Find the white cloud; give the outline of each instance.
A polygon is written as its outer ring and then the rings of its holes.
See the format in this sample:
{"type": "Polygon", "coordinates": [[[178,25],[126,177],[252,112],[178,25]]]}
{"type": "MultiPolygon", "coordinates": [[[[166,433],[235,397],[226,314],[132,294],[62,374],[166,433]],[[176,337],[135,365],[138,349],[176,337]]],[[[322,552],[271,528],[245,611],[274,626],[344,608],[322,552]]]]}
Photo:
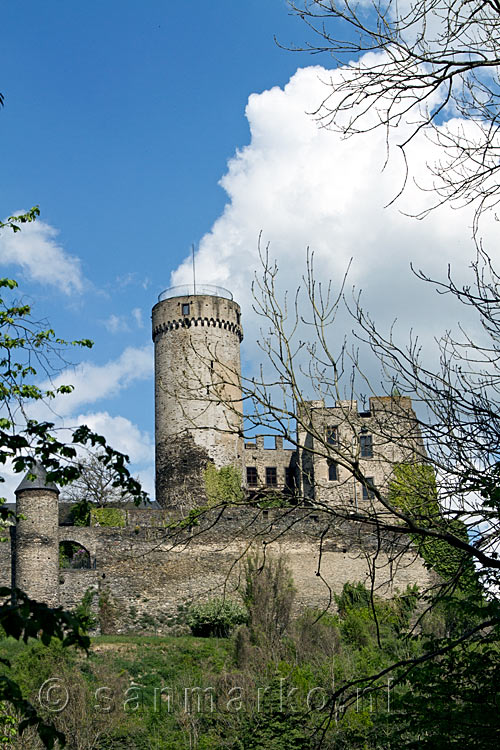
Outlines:
{"type": "Polygon", "coordinates": [[[45,418],[53,420],[54,414],[61,417],[72,416],[84,405],[95,403],[104,398],[112,398],[136,381],[145,380],[153,376],[153,355],[152,346],[148,344],[141,348],[127,347],[118,359],[109,361],[102,366],[87,362],[82,363],[74,368],[69,368],[57,376],[51,383],[47,382],[42,385],[43,388],[55,388],[61,385],[71,384],[75,388],[71,393],[58,396],[50,402],[50,414],[46,404],[35,404],[30,410],[30,416],[39,419],[45,418]]]}
{"type": "Polygon", "coordinates": [[[127,333],[131,331],[131,324],[137,328],[142,329],[144,326],[142,311],[140,308],[133,308],[130,313],[131,322],[128,321],[128,316],[122,315],[111,314],[103,323],[106,329],[112,334],[123,333],[127,333]]]}
{"type": "MultiPolygon", "coordinates": [[[[37,282],[54,286],[67,294],[82,293],[84,282],[79,258],[69,254],[57,241],[58,230],[45,222],[38,220],[22,226],[22,230],[16,233],[5,230],[0,234],[0,263],[20,266],[28,278],[37,282]]],[[[20,211],[15,214],[24,213],[20,211]]]]}
{"type": "MultiPolygon", "coordinates": [[[[433,286],[416,280],[409,268],[410,262],[437,278],[445,277],[449,262],[461,279],[474,253],[470,227],[472,222],[470,210],[454,211],[448,206],[433,212],[423,221],[416,221],[401,212],[417,213],[430,205],[433,197],[410,183],[401,200],[385,209],[401,188],[404,170],[396,148],[385,168],[386,150],[385,133],[382,129],[345,140],[337,133],[320,127],[308,113],[316,109],[327,93],[324,82],[340,73],[318,67],[300,68],[283,89],[277,87],[250,96],[246,110],[251,133],[250,144],[235,154],[221,183],[230,198],[223,212],[200,242],[196,260],[199,282],[218,283],[229,288],[243,307],[245,334],[244,349],[249,359],[262,358],[255,344],[261,323],[252,312],[250,287],[258,262],[258,237],[261,230],[264,245],[270,241],[270,257],[277,260],[279,268],[278,289],[294,292],[305,270],[306,247],[315,251],[316,277],[324,282],[330,278],[337,289],[351,256],[353,262],[348,284],[363,290],[364,304],[384,329],[397,317],[400,330],[419,329],[427,341],[457,320],[456,304],[436,294],[433,286]]],[[[418,181],[426,172],[426,164],[437,159],[436,147],[422,135],[410,145],[410,155],[418,181]]],[[[190,283],[192,262],[188,257],[172,275],[171,285],[190,283]]],[[[353,328],[352,318],[340,314],[332,339],[337,341],[353,328]]],[[[494,237],[493,221],[485,225],[485,236],[494,237]]]]}
{"type": "Polygon", "coordinates": [[[144,326],[142,311],[140,308],[134,308],[132,311],[132,316],[134,320],[137,327],[139,328],[143,328],[144,326]]]}
{"type": "MultiPolygon", "coordinates": [[[[97,365],[87,362],[62,372],[51,382],[44,382],[41,387],[45,389],[54,388],[62,384],[72,384],[75,388],[71,394],[63,394],[50,401],[31,403],[26,413],[31,418],[53,422],[58,439],[72,443],[72,429],[84,423],[92,430],[104,436],[111,447],[128,455],[131,463],[130,470],[132,474],[140,476],[145,490],[154,497],[154,446],[152,437],[127,418],[119,415],[111,415],[107,410],[95,411],[84,411],[85,407],[105,399],[110,399],[138,381],[148,380],[153,375],[152,345],[141,348],[126,348],[121,356],[102,365],[97,365]]],[[[6,464],[1,473],[6,481],[0,487],[0,495],[5,495],[11,503],[14,499],[14,491],[22,478],[22,474],[14,474],[11,464],[6,464]]]]}
{"type": "MultiPolygon", "coordinates": [[[[143,489],[148,493],[149,497],[154,498],[154,444],[150,434],[140,430],[138,426],[125,417],[111,415],[106,411],[91,413],[83,413],[71,418],[73,425],[86,425],[92,430],[104,436],[111,447],[129,456],[130,460],[129,471],[140,479],[143,489]]],[[[24,476],[24,472],[19,474],[14,472],[10,461],[2,467],[1,473],[5,481],[0,484],[0,496],[5,496],[8,502],[15,502],[15,490],[24,476]]],[[[71,443],[71,431],[68,427],[61,429],[56,427],[58,439],[66,440],[71,443]]],[[[84,456],[86,451],[78,449],[79,455],[84,456]]]]}
{"type": "Polygon", "coordinates": [[[79,414],[75,419],[76,424],[85,424],[92,430],[105,436],[110,445],[116,450],[128,455],[132,463],[136,464],[151,463],[154,457],[154,447],[150,435],[145,432],[141,432],[139,428],[128,419],[122,416],[112,416],[106,411],[85,414],[79,414]]]}
{"type": "Polygon", "coordinates": [[[113,334],[120,332],[129,332],[130,329],[124,316],[120,316],[113,314],[108,317],[108,319],[104,321],[104,325],[109,332],[113,334]]]}

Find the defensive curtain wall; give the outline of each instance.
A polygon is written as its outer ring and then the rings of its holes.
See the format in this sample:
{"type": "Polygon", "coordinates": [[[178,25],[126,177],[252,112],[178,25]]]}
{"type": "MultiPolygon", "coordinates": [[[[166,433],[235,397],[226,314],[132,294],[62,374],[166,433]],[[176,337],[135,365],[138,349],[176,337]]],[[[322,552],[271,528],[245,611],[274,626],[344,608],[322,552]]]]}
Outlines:
{"type": "MultiPolygon", "coordinates": [[[[119,510],[121,527],[84,527],[59,525],[57,537],[58,546],[68,541],[79,544],[88,555],[88,567],[61,567],[50,558],[34,560],[28,577],[15,577],[15,583],[22,586],[30,596],[69,608],[77,607],[88,590],[94,592],[93,609],[99,617],[103,631],[111,633],[142,632],[167,633],[178,623],[180,613],[189,603],[224,595],[237,598],[242,574],[242,562],[245,554],[265,550],[267,554],[285,554],[297,590],[296,607],[328,608],[331,604],[331,592],[340,593],[344,582],[363,581],[370,585],[367,557],[377,549],[377,539],[371,530],[350,522],[334,523],[328,514],[295,509],[235,508],[227,509],[219,518],[207,517],[197,526],[179,531],[167,528],[173,521],[166,510],[129,508],[119,510]],[[321,564],[318,569],[320,537],[322,539],[321,564]],[[47,595],[47,583],[50,579],[53,587],[47,595]]],[[[425,586],[428,582],[428,573],[414,553],[406,552],[397,558],[397,548],[392,545],[392,553],[382,552],[378,554],[376,566],[376,589],[379,594],[388,596],[410,584],[425,586]]],[[[8,544],[1,546],[2,583],[10,586],[8,544]]],[[[24,540],[19,528],[13,538],[14,553],[24,554],[24,540]]],[[[67,514],[69,509],[62,502],[59,507],[67,514]]],[[[27,548],[33,547],[33,539],[27,538],[27,548]]]]}
{"type": "Polygon", "coordinates": [[[415,552],[399,550],[394,539],[382,540],[382,550],[373,555],[379,544],[372,529],[353,523],[314,509],[292,507],[294,491],[328,507],[341,503],[345,511],[372,501],[363,488],[346,479],[339,468],[316,448],[326,433],[330,444],[361,445],[360,461],[364,472],[382,487],[394,462],[414,460],[420,438],[411,431],[412,412],[410,399],[371,399],[369,412],[359,412],[355,402],[339,402],[331,408],[320,402],[305,403],[310,432],[298,433],[299,450],[284,446],[280,440],[269,446],[261,436],[244,442],[242,436],[239,344],[242,338],[241,311],[228,291],[204,286],[196,289],[177,288],[163,293],[153,309],[153,336],[155,351],[156,508],[113,508],[104,525],[95,514],[92,527],[73,526],[68,523],[68,503],[60,503],[58,487],[48,484],[41,468],[34,483],[25,478],[17,490],[17,510],[25,517],[10,529],[12,545],[0,544],[0,583],[14,584],[34,598],[70,608],[79,604],[86,593],[90,592],[104,632],[168,632],[177,623],[181,610],[192,602],[223,595],[238,596],[244,555],[258,551],[285,555],[297,589],[296,607],[326,608],[332,605],[332,592],[340,592],[345,582],[369,581],[369,559],[376,559],[375,590],[385,596],[405,589],[408,584],[427,585],[428,573],[415,552]],[[290,508],[236,506],[206,517],[190,528],[177,522],[205,500],[204,470],[209,460],[217,467],[236,466],[249,493],[280,489],[289,493],[290,508]]]}

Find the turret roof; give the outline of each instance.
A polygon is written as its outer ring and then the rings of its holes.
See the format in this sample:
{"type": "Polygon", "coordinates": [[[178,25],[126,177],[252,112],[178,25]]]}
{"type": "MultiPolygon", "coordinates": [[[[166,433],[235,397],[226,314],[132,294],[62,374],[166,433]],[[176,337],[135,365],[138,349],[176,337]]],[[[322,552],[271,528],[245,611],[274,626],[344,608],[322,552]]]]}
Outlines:
{"type": "Polygon", "coordinates": [[[15,491],[16,495],[26,490],[49,490],[59,494],[59,489],[53,482],[47,481],[47,474],[45,469],[42,465],[37,463],[27,473],[15,491]],[[30,475],[35,477],[34,479],[30,479],[30,475]]]}

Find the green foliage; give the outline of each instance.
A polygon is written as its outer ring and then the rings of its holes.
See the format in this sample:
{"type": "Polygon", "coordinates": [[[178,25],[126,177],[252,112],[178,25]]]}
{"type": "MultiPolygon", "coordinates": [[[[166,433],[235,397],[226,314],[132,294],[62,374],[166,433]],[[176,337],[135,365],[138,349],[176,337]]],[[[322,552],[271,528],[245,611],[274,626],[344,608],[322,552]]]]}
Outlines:
{"type": "Polygon", "coordinates": [[[12,711],[5,701],[0,701],[0,748],[7,750],[10,745],[17,734],[17,722],[16,717],[12,715],[12,711]]]}
{"type": "MultiPolygon", "coordinates": [[[[20,224],[30,223],[36,220],[36,219],[40,214],[40,210],[38,206],[34,206],[29,211],[24,214],[11,216],[4,222],[0,221],[0,230],[6,228],[10,228],[13,232],[17,232],[21,230],[20,224]]],[[[3,98],[0,93],[0,105],[3,105],[3,98]]],[[[9,280],[11,284],[15,285],[15,281],[9,280]]],[[[9,287],[13,289],[13,286],[9,287]]]]}
{"type": "Polygon", "coordinates": [[[176,532],[185,530],[189,531],[200,524],[200,519],[214,507],[222,507],[238,503],[242,500],[244,495],[241,485],[241,479],[239,471],[234,466],[227,466],[217,470],[213,463],[208,462],[204,473],[205,490],[207,498],[206,503],[190,510],[186,517],[165,523],[165,527],[171,531],[176,532]]]}
{"type": "MultiPolygon", "coordinates": [[[[58,394],[71,392],[72,385],[61,385],[54,389],[42,389],[36,383],[38,364],[45,376],[61,359],[61,350],[68,346],[91,347],[92,343],[88,340],[66,341],[57,337],[52,329],[43,329],[31,319],[31,306],[18,303],[15,299],[7,300],[4,293],[0,299],[0,403],[4,403],[4,415],[10,415],[30,401],[53,398],[58,394]]],[[[79,477],[83,467],[78,463],[75,445],[89,445],[100,449],[100,459],[112,472],[116,482],[132,495],[138,504],[146,500],[146,496],[137,481],[130,476],[127,467],[128,457],[110,448],[103,437],[83,425],[73,431],[71,444],[59,440],[54,433],[54,423],[29,420],[21,427],[15,424],[11,416],[1,416],[0,421],[0,465],[10,461],[15,472],[32,471],[38,462],[46,469],[48,480],[64,486],[79,477]]],[[[17,289],[17,282],[5,278],[0,280],[0,288],[10,294],[17,289]]],[[[4,226],[18,225],[23,222],[23,217],[13,217],[4,226]]],[[[13,514],[0,505],[0,522],[13,514]]],[[[26,214],[24,221],[33,221],[37,213],[26,214]]]]}
{"type": "MultiPolygon", "coordinates": [[[[434,471],[431,466],[423,464],[397,464],[393,468],[394,477],[389,488],[388,500],[396,508],[401,510],[422,529],[428,529],[445,534],[451,534],[457,539],[465,542],[469,541],[465,524],[458,518],[449,519],[444,516],[439,506],[434,471]]],[[[427,567],[433,569],[446,581],[456,580],[459,587],[465,590],[479,590],[477,578],[472,560],[465,551],[451,544],[444,539],[413,533],[411,537],[427,567]]]]}
{"type": "MultiPolygon", "coordinates": [[[[64,485],[78,478],[83,470],[78,458],[76,446],[98,446],[105,465],[109,466],[117,483],[126,491],[130,493],[138,504],[147,499],[139,483],[131,477],[127,468],[128,457],[110,448],[103,437],[83,425],[73,431],[70,444],[60,440],[51,422],[39,422],[32,419],[19,423],[15,415],[24,415],[29,402],[54,399],[58,394],[71,393],[72,387],[69,383],[50,389],[40,387],[37,383],[40,370],[44,381],[63,361],[61,351],[70,346],[89,348],[93,343],[87,339],[67,341],[57,337],[53,329],[43,328],[32,319],[30,306],[19,302],[13,296],[17,289],[17,281],[3,277],[0,281],[0,405],[2,409],[0,420],[0,465],[9,464],[16,473],[26,473],[33,478],[37,463],[45,469],[48,481],[64,485]]],[[[21,591],[4,588],[0,590],[0,598],[8,602],[13,599],[14,603],[0,603],[0,625],[8,635],[18,640],[39,639],[45,647],[53,639],[60,639],[64,645],[75,643],[86,648],[88,641],[84,635],[84,624],[76,616],[31,600],[21,591]]],[[[22,718],[18,728],[20,733],[35,726],[44,747],[52,748],[57,740],[60,746],[64,746],[64,737],[51,721],[44,720],[30,702],[25,699],[19,686],[10,676],[2,675],[0,679],[0,701],[7,701],[22,718]]],[[[11,217],[0,224],[0,230],[7,229],[18,232],[23,224],[34,221],[39,214],[38,206],[24,214],[11,217]]],[[[0,498],[0,527],[15,515],[4,506],[5,498],[0,498]]]]}
{"type": "Polygon", "coordinates": [[[264,509],[281,508],[290,506],[291,499],[289,494],[273,490],[258,493],[258,506],[264,509]]]}
{"type": "MultiPolygon", "coordinates": [[[[55,640],[60,642],[63,647],[75,645],[88,650],[90,642],[86,633],[84,623],[75,615],[58,608],[54,609],[31,599],[19,590],[14,590],[15,602],[0,606],[0,625],[6,636],[27,643],[31,639],[40,639],[42,647],[47,647],[55,640]]],[[[6,701],[23,717],[18,726],[18,730],[21,735],[28,727],[35,727],[45,747],[52,748],[57,740],[62,747],[65,743],[64,735],[54,727],[53,723],[44,719],[30,701],[26,700],[18,683],[6,674],[0,674],[0,701],[6,701]]],[[[11,596],[12,591],[7,588],[0,588],[0,598],[11,596]]],[[[4,665],[9,666],[8,661],[1,659],[4,665]]]]}
{"type": "Polygon", "coordinates": [[[246,715],[242,723],[239,733],[242,748],[246,750],[305,750],[312,749],[315,745],[312,735],[313,729],[309,711],[306,706],[301,710],[290,705],[283,698],[282,684],[279,679],[274,679],[266,688],[259,711],[255,711],[246,715]]]}
{"type": "Polygon", "coordinates": [[[274,632],[279,637],[287,631],[291,616],[292,609],[296,591],[291,574],[285,557],[281,555],[275,556],[256,553],[247,556],[244,561],[244,577],[245,585],[243,593],[243,600],[249,611],[252,626],[266,632],[269,637],[273,637],[274,632]]]}
{"type": "Polygon", "coordinates": [[[88,502],[84,501],[81,501],[74,504],[71,509],[71,520],[74,526],[82,527],[86,527],[90,525],[90,508],[88,502]]]}
{"type": "Polygon", "coordinates": [[[243,498],[243,491],[241,487],[241,478],[239,470],[233,466],[225,466],[218,470],[213,463],[209,462],[206,467],[204,474],[205,488],[209,507],[214,506],[233,504],[240,502],[243,498]]]}
{"type": "Polygon", "coordinates": [[[350,584],[352,583],[345,583],[341,594],[335,596],[335,600],[340,617],[344,617],[350,610],[366,609],[370,607],[370,593],[362,583],[350,584]]]}
{"type": "Polygon", "coordinates": [[[86,569],[90,568],[90,556],[87,550],[78,543],[70,541],[64,541],[59,544],[59,567],[62,569],[86,569]]]}
{"type": "Polygon", "coordinates": [[[409,514],[416,519],[422,519],[433,520],[439,517],[440,511],[437,496],[437,490],[434,470],[432,466],[425,464],[396,464],[393,468],[393,478],[389,491],[388,500],[396,507],[409,514]]]}
{"type": "Polygon", "coordinates": [[[92,610],[92,605],[94,600],[97,595],[96,591],[91,589],[87,589],[82,598],[81,602],[76,608],[75,613],[86,632],[93,630],[98,625],[98,618],[92,610]]]}
{"type": "MultiPolygon", "coordinates": [[[[385,750],[391,747],[415,749],[478,747],[494,750],[498,731],[499,656],[496,633],[492,628],[487,639],[425,661],[421,660],[439,644],[428,625],[426,637],[409,638],[403,627],[415,613],[416,595],[414,588],[389,600],[373,599],[360,584],[348,584],[338,596],[342,611],[336,614],[307,610],[282,635],[279,656],[266,647],[268,663],[253,659],[243,665],[233,662],[233,643],[228,639],[185,637],[167,638],[112,636],[94,638],[88,659],[83,660],[57,643],[46,649],[39,642],[17,651],[10,650],[11,674],[28,694],[35,697],[42,681],[54,675],[69,681],[72,696],[79,696],[83,684],[86,703],[70,702],[75,715],[73,726],[65,711],[54,717],[57,729],[68,734],[68,747],[85,747],[82,735],[99,736],[99,750],[148,750],[157,746],[165,750],[195,747],[199,750],[254,750],[317,749],[321,726],[326,731],[322,746],[326,750],[385,750]],[[113,685],[116,709],[103,729],[103,715],[93,712],[95,687],[113,685]],[[185,712],[185,690],[195,686],[214,691],[214,711],[209,702],[185,712]],[[409,657],[420,659],[412,670],[394,673],[389,697],[386,676],[374,682],[371,675],[409,657]],[[358,681],[349,703],[343,698],[320,709],[333,691],[353,680],[358,681]],[[229,689],[241,687],[242,710],[228,710],[229,689]],[[124,700],[131,685],[137,685],[137,705],[124,710],[124,700]],[[163,685],[172,702],[155,703],[155,693],[163,685]],[[363,644],[350,633],[366,633],[363,644]],[[314,689],[318,700],[306,701],[310,691],[314,689]],[[376,636],[375,616],[378,620],[380,643],[376,636]]],[[[483,616],[495,616],[494,604],[483,616]]]]}
{"type": "Polygon", "coordinates": [[[233,629],[237,626],[246,622],[248,618],[248,613],[245,607],[237,602],[224,598],[215,598],[207,602],[190,606],[187,614],[186,621],[192,631],[193,635],[201,637],[228,637],[233,629]]]}
{"type": "Polygon", "coordinates": [[[107,507],[103,508],[98,508],[90,507],[90,520],[91,526],[112,527],[118,527],[123,528],[126,524],[126,512],[124,509],[107,507]]]}
{"type": "Polygon", "coordinates": [[[248,626],[239,629],[236,639],[236,657],[238,665],[243,668],[258,668],[264,673],[271,668],[271,674],[288,650],[284,642],[290,629],[293,604],[296,592],[291,574],[283,555],[275,556],[257,553],[248,554],[243,563],[243,584],[241,595],[249,613],[248,626]]]}
{"type": "Polygon", "coordinates": [[[497,630],[480,643],[471,640],[446,653],[438,659],[433,659],[416,666],[408,675],[408,690],[394,696],[393,709],[388,719],[394,740],[409,750],[451,750],[455,748],[477,747],[483,750],[496,750],[500,733],[500,654],[497,630]]]}

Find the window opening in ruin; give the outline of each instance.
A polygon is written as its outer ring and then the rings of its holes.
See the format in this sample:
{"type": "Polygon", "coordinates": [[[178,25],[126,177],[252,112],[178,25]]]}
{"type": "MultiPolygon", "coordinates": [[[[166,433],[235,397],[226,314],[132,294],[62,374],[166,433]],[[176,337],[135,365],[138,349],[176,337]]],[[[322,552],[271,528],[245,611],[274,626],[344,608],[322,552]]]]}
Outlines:
{"type": "Polygon", "coordinates": [[[258,477],[257,468],[253,466],[250,466],[246,468],[247,476],[247,485],[250,486],[257,486],[258,482],[258,477]]]}
{"type": "Polygon", "coordinates": [[[275,467],[266,467],[266,485],[269,486],[276,486],[277,484],[277,468],[275,467]]]}
{"type": "Polygon", "coordinates": [[[338,442],[338,433],[337,426],[330,426],[326,428],[326,441],[328,445],[336,445],[338,442]]]}
{"type": "MultiPolygon", "coordinates": [[[[374,495],[373,491],[369,490],[367,486],[363,485],[362,488],[362,494],[363,500],[368,500],[373,499],[374,495]]],[[[370,477],[366,476],[366,481],[372,485],[373,485],[374,481],[374,477],[370,477]]]]}
{"type": "Polygon", "coordinates": [[[373,457],[373,448],[372,435],[367,434],[360,436],[360,456],[363,458],[369,458],[373,457]]]}
{"type": "Polygon", "coordinates": [[[183,303],[182,306],[182,315],[189,315],[190,311],[190,307],[189,303],[183,303]]]}
{"type": "Polygon", "coordinates": [[[289,467],[285,467],[285,484],[286,488],[291,489],[294,487],[294,474],[293,469],[289,467]]]}
{"type": "Polygon", "coordinates": [[[237,324],[240,325],[241,319],[241,314],[238,312],[236,312],[236,316],[237,324]]]}
{"type": "Polygon", "coordinates": [[[328,477],[329,481],[334,481],[338,480],[338,463],[332,460],[328,460],[328,477]]]}
{"type": "Polygon", "coordinates": [[[276,440],[275,436],[269,435],[265,435],[264,437],[263,446],[265,450],[276,450],[276,440]]]}
{"type": "Polygon", "coordinates": [[[91,569],[90,552],[77,542],[69,541],[64,541],[59,544],[59,567],[62,569],[91,569]]]}
{"type": "Polygon", "coordinates": [[[267,519],[269,514],[268,510],[263,510],[263,513],[262,514],[264,519],[267,519]]]}

